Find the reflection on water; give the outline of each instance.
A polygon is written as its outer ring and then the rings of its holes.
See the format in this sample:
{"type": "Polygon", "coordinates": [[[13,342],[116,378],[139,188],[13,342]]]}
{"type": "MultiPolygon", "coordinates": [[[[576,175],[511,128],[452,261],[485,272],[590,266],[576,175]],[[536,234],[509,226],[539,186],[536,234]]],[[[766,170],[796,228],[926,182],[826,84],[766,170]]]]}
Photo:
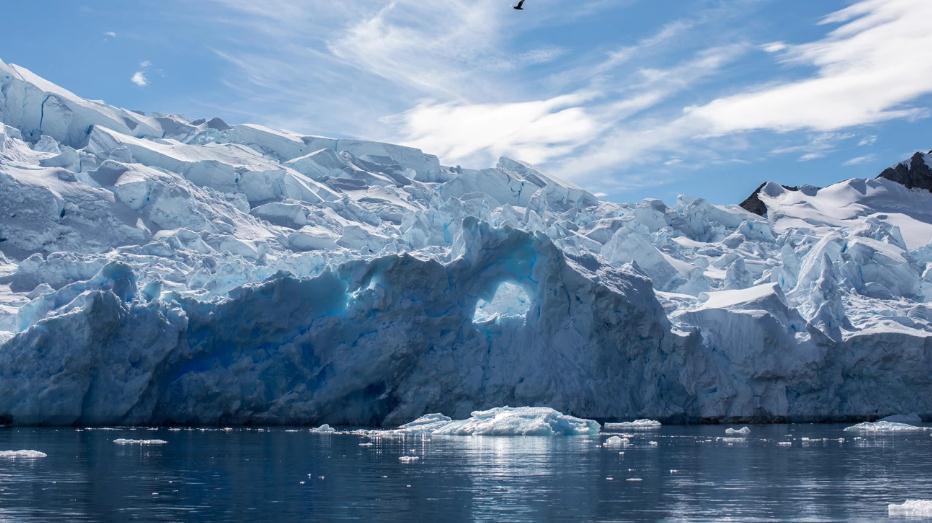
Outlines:
{"type": "Polygon", "coordinates": [[[183,520],[302,519],[536,520],[547,519],[618,520],[688,519],[726,521],[883,519],[889,504],[911,499],[932,499],[932,440],[928,432],[882,436],[852,435],[838,425],[753,426],[747,438],[724,437],[724,427],[673,427],[624,434],[631,442],[625,447],[601,447],[606,436],[569,438],[501,437],[366,438],[352,435],[321,435],[302,430],[150,430],[0,429],[0,450],[34,449],[47,453],[46,459],[0,459],[0,519],[22,521],[51,519],[183,520]],[[167,440],[166,446],[114,445],[116,438],[167,440]],[[408,454],[421,458],[405,464],[397,458],[408,454]]]}

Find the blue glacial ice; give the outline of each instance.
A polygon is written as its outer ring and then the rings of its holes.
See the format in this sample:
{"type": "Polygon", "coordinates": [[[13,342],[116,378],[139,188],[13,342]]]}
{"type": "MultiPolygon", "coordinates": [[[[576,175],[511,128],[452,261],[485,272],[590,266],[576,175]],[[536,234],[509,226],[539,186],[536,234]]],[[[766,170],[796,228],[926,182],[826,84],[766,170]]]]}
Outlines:
{"type": "Polygon", "coordinates": [[[794,191],[769,182],[758,192],[767,216],[683,196],[670,206],[656,199],[630,204],[603,201],[590,193],[507,157],[486,170],[445,167],[432,155],[399,145],[308,136],[256,126],[133,112],[86,100],[16,65],[0,64],[0,420],[21,423],[96,425],[126,423],[222,424],[257,423],[395,426],[435,411],[459,420],[500,405],[546,406],[573,416],[603,420],[825,420],[932,411],[932,194],[883,178],[846,180],[825,188],[794,191]]]}

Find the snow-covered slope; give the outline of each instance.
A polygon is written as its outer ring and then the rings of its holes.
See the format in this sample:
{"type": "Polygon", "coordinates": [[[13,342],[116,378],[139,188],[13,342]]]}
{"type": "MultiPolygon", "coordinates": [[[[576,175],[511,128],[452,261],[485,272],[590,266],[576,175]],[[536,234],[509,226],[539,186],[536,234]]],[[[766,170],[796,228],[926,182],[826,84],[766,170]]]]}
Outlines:
{"type": "Polygon", "coordinates": [[[506,157],[493,168],[478,170],[443,167],[434,156],[397,145],[306,136],[256,126],[133,113],[81,98],[22,69],[0,62],[0,415],[17,423],[127,423],[131,422],[396,424],[433,411],[466,418],[471,411],[503,405],[540,405],[587,418],[728,419],[828,419],[910,412],[932,414],[932,193],[882,178],[791,191],[769,183],[758,194],[767,217],[682,196],[672,207],[654,199],[628,205],[601,201],[589,193],[506,157]]]}

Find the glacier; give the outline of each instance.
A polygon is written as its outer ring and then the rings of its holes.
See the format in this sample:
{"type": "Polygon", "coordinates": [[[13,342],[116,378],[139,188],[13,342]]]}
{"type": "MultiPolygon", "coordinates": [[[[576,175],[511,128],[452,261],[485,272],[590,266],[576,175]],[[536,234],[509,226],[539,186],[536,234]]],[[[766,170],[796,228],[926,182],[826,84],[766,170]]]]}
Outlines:
{"type": "Polygon", "coordinates": [[[605,421],[646,418],[668,422],[721,421],[862,420],[906,412],[932,416],[932,194],[924,185],[932,155],[919,153],[878,178],[845,180],[825,188],[789,188],[770,181],[756,190],[754,211],[683,196],[671,205],[651,198],[637,203],[613,203],[508,157],[483,170],[441,165],[437,157],[406,146],[302,135],[255,125],[134,112],[83,98],[16,65],[0,62],[0,419],[14,424],[270,424],[394,426],[436,411],[459,419],[501,405],[549,407],[574,416],[605,421]]]}

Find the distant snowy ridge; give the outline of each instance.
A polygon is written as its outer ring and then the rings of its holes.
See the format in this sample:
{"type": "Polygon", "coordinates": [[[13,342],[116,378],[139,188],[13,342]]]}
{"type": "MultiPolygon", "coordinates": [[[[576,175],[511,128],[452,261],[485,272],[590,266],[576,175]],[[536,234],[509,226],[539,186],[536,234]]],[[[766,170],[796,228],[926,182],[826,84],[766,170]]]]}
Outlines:
{"type": "Polygon", "coordinates": [[[900,412],[932,413],[932,193],[884,177],[795,190],[767,183],[757,193],[767,217],[682,196],[672,207],[656,200],[615,204],[505,157],[493,169],[444,168],[434,156],[404,146],[299,135],[255,126],[132,112],[85,100],[17,66],[0,65],[0,418],[15,423],[283,423],[393,426],[434,411],[458,418],[499,405],[542,405],[584,418],[683,420],[871,419],[900,412]]]}

